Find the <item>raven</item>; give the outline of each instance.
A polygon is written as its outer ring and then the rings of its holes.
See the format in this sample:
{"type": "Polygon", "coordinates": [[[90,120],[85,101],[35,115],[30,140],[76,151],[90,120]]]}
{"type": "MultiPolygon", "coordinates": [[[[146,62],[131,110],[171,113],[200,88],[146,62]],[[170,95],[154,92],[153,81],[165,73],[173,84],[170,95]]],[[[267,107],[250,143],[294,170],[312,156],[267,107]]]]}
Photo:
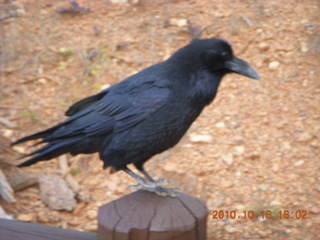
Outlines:
{"type": "Polygon", "coordinates": [[[166,61],[153,65],[98,93],[77,102],[68,109],[66,114],[69,118],[46,130],[20,139],[12,143],[13,145],[39,138],[43,139],[34,145],[47,142],[47,144],[20,158],[32,157],[18,166],[27,166],[43,160],[49,160],[66,153],[74,155],[82,153],[87,154],[99,152],[99,157],[104,163],[103,168],[111,167],[111,172],[123,170],[138,181],[137,187],[154,192],[160,195],[174,195],[175,189],[164,188],[165,181],[156,181],[144,170],[144,163],[153,156],[166,150],[176,145],[207,104],[212,102],[216,95],[218,87],[223,76],[229,73],[236,73],[259,80],[259,75],[248,63],[235,56],[229,43],[219,38],[195,39],[190,43],[177,51],[166,61]],[[131,162],[145,177],[145,179],[127,167],[131,162]]]}

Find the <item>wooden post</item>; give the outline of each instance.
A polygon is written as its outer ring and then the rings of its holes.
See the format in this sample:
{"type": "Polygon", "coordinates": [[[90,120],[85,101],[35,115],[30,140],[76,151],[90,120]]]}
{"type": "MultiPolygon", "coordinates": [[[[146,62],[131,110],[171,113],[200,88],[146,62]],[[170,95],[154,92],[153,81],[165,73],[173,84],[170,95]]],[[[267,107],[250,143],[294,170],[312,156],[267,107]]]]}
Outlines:
{"type": "Polygon", "coordinates": [[[205,205],[201,200],[179,192],[175,198],[169,197],[162,197],[152,193],[141,190],[122,197],[99,208],[98,220],[99,224],[98,229],[98,234],[94,233],[89,233],[35,224],[27,223],[11,220],[0,219],[0,240],[59,240],[63,239],[74,240],[164,240],[206,240],[207,209],[205,205]]]}
{"type": "Polygon", "coordinates": [[[167,239],[174,240],[206,240],[206,234],[207,210],[205,203],[199,199],[182,193],[177,193],[177,197],[162,197],[150,192],[141,190],[124,196],[101,207],[98,214],[98,240],[163,240],[167,239]]]}

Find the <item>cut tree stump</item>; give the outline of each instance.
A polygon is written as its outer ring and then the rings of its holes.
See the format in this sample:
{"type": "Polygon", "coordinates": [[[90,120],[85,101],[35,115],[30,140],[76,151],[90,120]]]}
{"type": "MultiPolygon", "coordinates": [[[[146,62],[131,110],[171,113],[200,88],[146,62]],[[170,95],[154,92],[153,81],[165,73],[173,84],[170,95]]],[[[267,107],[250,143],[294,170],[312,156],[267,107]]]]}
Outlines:
{"type": "Polygon", "coordinates": [[[191,196],[179,192],[176,197],[162,197],[150,192],[141,190],[122,197],[99,208],[98,221],[98,240],[163,240],[167,239],[174,240],[206,240],[206,234],[207,210],[205,203],[201,200],[191,196]]]}

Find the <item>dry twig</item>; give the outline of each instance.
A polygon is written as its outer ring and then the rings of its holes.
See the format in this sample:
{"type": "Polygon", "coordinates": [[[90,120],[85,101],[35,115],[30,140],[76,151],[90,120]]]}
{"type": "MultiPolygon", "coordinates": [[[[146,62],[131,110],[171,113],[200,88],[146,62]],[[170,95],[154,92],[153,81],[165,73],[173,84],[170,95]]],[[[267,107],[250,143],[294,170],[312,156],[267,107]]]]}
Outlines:
{"type": "Polygon", "coordinates": [[[0,118],[0,123],[4,125],[9,128],[18,128],[18,125],[15,124],[8,120],[1,117],[0,118]]]}
{"type": "Polygon", "coordinates": [[[0,194],[2,198],[6,201],[10,203],[15,202],[16,200],[13,195],[13,190],[7,180],[1,169],[0,170],[0,194]]]}

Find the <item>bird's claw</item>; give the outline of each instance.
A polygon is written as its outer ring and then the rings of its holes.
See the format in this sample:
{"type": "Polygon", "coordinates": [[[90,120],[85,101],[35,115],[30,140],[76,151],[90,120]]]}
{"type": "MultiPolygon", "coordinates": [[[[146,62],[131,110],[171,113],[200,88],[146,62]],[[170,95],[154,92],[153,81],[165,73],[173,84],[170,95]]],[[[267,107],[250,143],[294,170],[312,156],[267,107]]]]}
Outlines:
{"type": "Polygon", "coordinates": [[[137,190],[144,190],[156,193],[157,194],[164,197],[167,196],[175,197],[176,196],[176,192],[180,189],[176,187],[172,188],[168,188],[162,187],[172,180],[168,179],[161,179],[161,180],[154,182],[148,181],[142,182],[136,185],[131,185],[128,187],[137,190]]]}
{"type": "Polygon", "coordinates": [[[171,182],[173,182],[173,180],[171,179],[167,179],[164,178],[157,180],[156,183],[161,186],[164,186],[171,182]]]}

